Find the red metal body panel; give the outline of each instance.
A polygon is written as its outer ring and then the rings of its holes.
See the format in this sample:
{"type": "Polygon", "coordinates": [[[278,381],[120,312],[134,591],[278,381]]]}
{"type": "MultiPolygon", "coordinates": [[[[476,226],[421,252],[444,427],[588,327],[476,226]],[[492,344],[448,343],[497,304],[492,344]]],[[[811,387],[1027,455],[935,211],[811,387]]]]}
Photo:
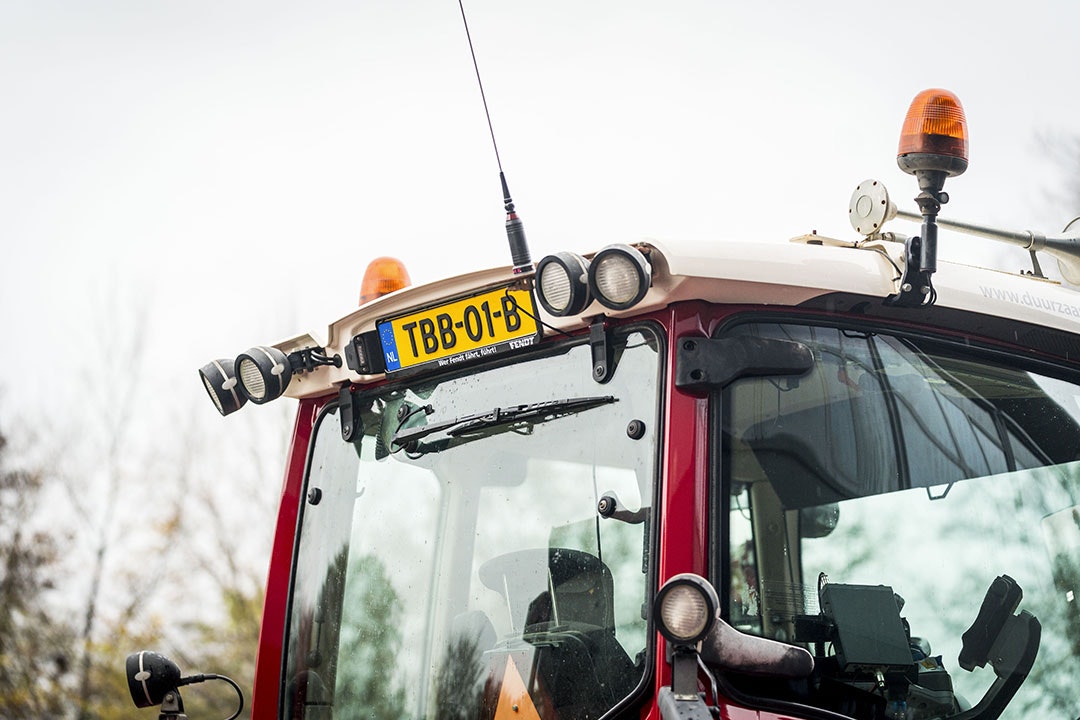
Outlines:
{"type": "Polygon", "coordinates": [[[297,517],[304,479],[304,473],[315,420],[325,400],[302,400],[299,405],[282,490],[274,539],[269,567],[252,696],[252,718],[273,718],[277,716],[282,667],[282,649],[289,592],[292,559],[295,542],[297,517]]]}
{"type": "MultiPolygon", "coordinates": [[[[658,584],[679,573],[692,572],[707,575],[707,430],[707,402],[676,389],[673,368],[678,344],[683,338],[704,337],[697,314],[684,304],[669,307],[666,317],[660,318],[668,332],[662,462],[660,485],[660,516],[658,566],[658,584]],[[688,425],[686,418],[694,418],[688,425]]],[[[671,683],[671,667],[665,659],[664,641],[657,632],[658,649],[655,658],[654,688],[671,683]]],[[[659,717],[659,711],[654,701],[642,707],[642,717],[659,717]]]]}
{"type": "MultiPolygon", "coordinates": [[[[667,366],[664,441],[661,484],[661,518],[658,586],[674,575],[684,572],[694,572],[707,577],[709,573],[708,551],[709,545],[709,423],[707,398],[697,398],[676,388],[674,380],[675,359],[679,344],[689,339],[709,337],[722,321],[738,310],[725,307],[722,312],[704,303],[691,302],[671,305],[664,323],[669,334],[667,366]]],[[[721,717],[731,720],[781,720],[786,717],[727,704],[722,696],[719,700],[721,717]]],[[[671,682],[671,667],[665,659],[665,640],[657,633],[656,673],[653,687],[658,688],[671,682]]],[[[641,708],[641,717],[657,719],[661,715],[653,698],[641,708]]]]}

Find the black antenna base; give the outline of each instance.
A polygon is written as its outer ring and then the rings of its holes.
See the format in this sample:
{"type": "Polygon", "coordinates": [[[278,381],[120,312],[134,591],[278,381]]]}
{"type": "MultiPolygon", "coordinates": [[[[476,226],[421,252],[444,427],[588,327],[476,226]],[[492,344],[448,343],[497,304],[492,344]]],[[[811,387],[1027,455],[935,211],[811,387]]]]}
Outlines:
{"type": "Polygon", "coordinates": [[[511,256],[514,274],[531,272],[533,268],[522,221],[518,216],[508,188],[504,173],[500,171],[500,179],[507,216],[506,221],[506,230],[511,256]]]}
{"type": "Polygon", "coordinates": [[[515,210],[515,207],[511,197],[507,182],[505,178],[505,174],[500,170],[500,179],[505,207],[505,211],[509,214],[513,214],[515,210]]]}

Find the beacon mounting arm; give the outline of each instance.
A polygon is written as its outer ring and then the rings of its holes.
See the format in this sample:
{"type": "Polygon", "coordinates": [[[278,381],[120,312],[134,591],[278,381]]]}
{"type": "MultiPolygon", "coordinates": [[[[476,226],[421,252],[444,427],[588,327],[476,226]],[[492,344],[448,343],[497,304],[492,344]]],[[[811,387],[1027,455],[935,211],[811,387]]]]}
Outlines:
{"type": "Polygon", "coordinates": [[[963,173],[967,168],[967,126],[963,109],[956,95],[946,90],[933,89],[920,92],[911,103],[902,129],[897,158],[898,165],[905,172],[918,178],[920,192],[915,198],[922,216],[922,235],[906,240],[904,254],[905,266],[898,293],[887,300],[889,304],[910,307],[933,304],[936,298],[931,279],[937,268],[937,216],[941,208],[949,199],[943,188],[946,178],[963,173]]]}

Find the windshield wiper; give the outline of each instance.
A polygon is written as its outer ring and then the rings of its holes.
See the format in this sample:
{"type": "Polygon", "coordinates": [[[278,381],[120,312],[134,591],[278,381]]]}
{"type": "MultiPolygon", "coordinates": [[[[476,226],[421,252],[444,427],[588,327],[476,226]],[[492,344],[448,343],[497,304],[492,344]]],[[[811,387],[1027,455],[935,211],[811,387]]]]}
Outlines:
{"type": "Polygon", "coordinates": [[[475,413],[432,424],[398,430],[391,439],[391,446],[395,449],[404,448],[408,452],[415,452],[418,448],[417,443],[420,439],[441,431],[455,439],[492,428],[513,426],[525,422],[534,424],[618,401],[615,397],[608,395],[554,400],[496,408],[487,412],[475,413]]]}

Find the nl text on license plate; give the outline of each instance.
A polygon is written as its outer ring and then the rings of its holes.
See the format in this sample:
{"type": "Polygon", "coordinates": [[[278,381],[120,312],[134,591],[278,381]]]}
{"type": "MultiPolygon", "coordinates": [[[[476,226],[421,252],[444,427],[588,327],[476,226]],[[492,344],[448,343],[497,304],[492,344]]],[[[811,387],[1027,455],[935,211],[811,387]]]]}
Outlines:
{"type": "Polygon", "coordinates": [[[397,318],[382,321],[377,324],[387,372],[402,370],[433,362],[442,367],[478,359],[536,344],[540,337],[532,295],[529,291],[502,288],[455,301],[397,318]]]}

